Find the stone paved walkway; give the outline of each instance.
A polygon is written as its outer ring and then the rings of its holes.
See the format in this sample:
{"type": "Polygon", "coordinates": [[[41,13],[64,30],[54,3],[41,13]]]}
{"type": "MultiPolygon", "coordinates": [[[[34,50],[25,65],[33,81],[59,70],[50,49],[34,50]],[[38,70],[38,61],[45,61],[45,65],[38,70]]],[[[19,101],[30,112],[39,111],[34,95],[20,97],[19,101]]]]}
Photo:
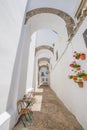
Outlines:
{"type": "Polygon", "coordinates": [[[70,113],[64,105],[58,98],[55,94],[50,88],[51,87],[46,86],[42,86],[44,87],[39,88],[35,94],[35,99],[36,97],[35,101],[36,100],[34,105],[32,107],[33,112],[32,119],[33,117],[32,121],[29,121],[28,124],[27,128],[24,128],[22,124],[20,123],[12,130],[84,130],[80,124],[79,124],[74,115],[70,113]]]}

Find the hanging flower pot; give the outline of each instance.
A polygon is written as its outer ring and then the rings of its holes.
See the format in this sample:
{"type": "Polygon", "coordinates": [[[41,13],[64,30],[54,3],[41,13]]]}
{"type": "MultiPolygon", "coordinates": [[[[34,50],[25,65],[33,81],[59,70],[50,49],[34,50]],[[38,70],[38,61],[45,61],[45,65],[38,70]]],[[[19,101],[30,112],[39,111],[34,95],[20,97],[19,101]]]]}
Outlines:
{"type": "Polygon", "coordinates": [[[76,69],[76,70],[80,70],[81,69],[79,65],[76,69]]]}
{"type": "Polygon", "coordinates": [[[73,79],[74,83],[75,81],[76,83],[77,77],[76,75],[69,75],[69,79],[73,79]]]}
{"type": "Polygon", "coordinates": [[[75,75],[74,74],[72,78],[74,79],[72,80],[77,80],[77,76],[75,75]]]}
{"type": "Polygon", "coordinates": [[[82,76],[83,80],[86,81],[87,81],[87,76],[82,76]]]}
{"type": "Polygon", "coordinates": [[[86,58],[86,55],[83,53],[80,54],[80,59],[83,60],[87,59],[86,58]]]}
{"type": "Polygon", "coordinates": [[[76,51],[74,51],[74,53],[73,58],[74,56],[76,60],[77,58],[77,61],[80,57],[80,53],[79,53],[76,51]]]}
{"type": "Polygon", "coordinates": [[[83,88],[83,81],[80,81],[78,82],[77,83],[80,88],[83,88]]]}
{"type": "Polygon", "coordinates": [[[82,71],[78,72],[78,74],[76,76],[83,79],[85,81],[87,81],[87,73],[83,72],[85,71],[82,71]]]}
{"type": "Polygon", "coordinates": [[[74,62],[72,62],[69,66],[77,70],[80,70],[80,65],[77,64],[75,60],[74,62]]]}
{"type": "Polygon", "coordinates": [[[73,77],[73,75],[69,75],[69,79],[72,79],[73,77]]]}

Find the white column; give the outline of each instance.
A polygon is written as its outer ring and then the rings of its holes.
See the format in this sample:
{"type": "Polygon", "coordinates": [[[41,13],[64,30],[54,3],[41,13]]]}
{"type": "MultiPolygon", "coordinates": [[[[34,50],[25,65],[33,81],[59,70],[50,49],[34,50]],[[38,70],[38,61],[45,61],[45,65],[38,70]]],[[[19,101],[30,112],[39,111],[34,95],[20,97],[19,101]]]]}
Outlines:
{"type": "Polygon", "coordinates": [[[35,91],[36,88],[36,56],[34,59],[34,65],[33,78],[33,87],[35,91]]]}
{"type": "Polygon", "coordinates": [[[35,51],[35,40],[36,36],[34,34],[31,39],[30,47],[28,59],[28,65],[27,78],[26,91],[30,91],[33,87],[33,77],[34,65],[35,51]]]}
{"type": "Polygon", "coordinates": [[[23,48],[22,53],[21,59],[22,57],[21,62],[21,70],[20,77],[19,86],[18,95],[18,99],[23,98],[24,94],[26,90],[26,82],[27,78],[28,64],[29,60],[30,46],[31,41],[30,36],[29,30],[26,29],[25,32],[26,30],[24,37],[24,41],[22,42],[24,42],[23,46],[22,50],[23,48]]]}
{"type": "Polygon", "coordinates": [[[38,83],[38,77],[39,79],[38,75],[39,77],[38,73],[39,75],[38,64],[38,57],[36,60],[36,87],[37,89],[39,84],[38,83]]]}

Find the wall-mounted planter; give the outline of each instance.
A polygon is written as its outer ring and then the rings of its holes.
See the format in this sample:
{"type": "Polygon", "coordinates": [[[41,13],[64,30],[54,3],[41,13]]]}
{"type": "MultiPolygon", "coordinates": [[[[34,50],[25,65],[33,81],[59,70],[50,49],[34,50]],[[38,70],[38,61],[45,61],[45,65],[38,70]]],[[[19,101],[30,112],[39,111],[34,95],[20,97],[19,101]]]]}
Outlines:
{"type": "Polygon", "coordinates": [[[73,77],[73,80],[77,80],[77,76],[73,75],[72,79],[73,77]]]}
{"type": "Polygon", "coordinates": [[[83,80],[86,81],[87,81],[87,76],[82,76],[83,80]]]}
{"type": "Polygon", "coordinates": [[[80,70],[80,65],[75,62],[77,61],[73,61],[69,66],[73,68],[73,69],[80,70]]]}
{"type": "Polygon", "coordinates": [[[76,68],[76,70],[80,70],[81,69],[80,66],[76,68]]]}
{"type": "Polygon", "coordinates": [[[80,59],[83,60],[87,59],[86,58],[86,55],[83,53],[80,54],[80,59]]]}
{"type": "Polygon", "coordinates": [[[74,51],[73,58],[74,56],[76,60],[77,59],[78,61],[78,59],[85,60],[86,58],[86,54],[84,53],[79,53],[76,51],[74,51]]]}
{"type": "Polygon", "coordinates": [[[80,88],[83,88],[83,82],[82,81],[77,83],[80,88]]]}
{"type": "Polygon", "coordinates": [[[78,84],[79,88],[83,88],[83,81],[87,81],[87,73],[85,73],[85,72],[81,70],[81,66],[79,65],[77,60],[81,59],[79,60],[85,60],[86,58],[86,54],[82,53],[77,53],[79,52],[75,51],[73,56],[76,60],[77,61],[73,61],[69,66],[73,68],[72,71],[76,74],[72,75],[69,75],[70,80],[71,79],[73,79],[74,82],[78,84]]]}

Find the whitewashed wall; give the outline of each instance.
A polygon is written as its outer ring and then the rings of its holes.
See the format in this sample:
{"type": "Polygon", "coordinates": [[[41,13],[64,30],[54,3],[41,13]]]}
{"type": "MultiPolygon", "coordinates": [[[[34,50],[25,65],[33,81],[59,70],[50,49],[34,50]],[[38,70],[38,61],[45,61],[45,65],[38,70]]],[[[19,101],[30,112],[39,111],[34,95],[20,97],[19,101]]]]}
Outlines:
{"type": "Polygon", "coordinates": [[[25,5],[26,7],[26,2],[27,0],[24,3],[24,0],[21,1],[21,2],[13,0],[13,2],[7,0],[5,1],[1,0],[0,3],[0,34],[1,34],[0,37],[0,87],[1,85],[0,90],[0,97],[1,95],[0,102],[1,106],[0,109],[0,113],[4,111],[6,107],[6,103],[9,91],[11,80],[12,72],[15,58],[18,45],[21,29],[24,15],[25,5]],[[19,9],[20,6],[20,11],[19,9]]]}
{"type": "Polygon", "coordinates": [[[34,90],[37,88],[37,84],[36,86],[37,82],[37,78],[36,80],[37,74],[36,76],[37,72],[37,68],[39,68],[35,65],[37,65],[36,56],[34,60],[34,64],[33,75],[33,81],[32,86],[34,90]]]}
{"type": "MultiPolygon", "coordinates": [[[[48,30],[49,32],[49,30],[53,30],[58,33],[58,35],[53,32],[54,34],[54,36],[51,35],[53,34],[50,34],[51,31],[48,33],[49,34],[44,36],[43,33],[43,32],[39,35],[43,38],[38,39],[39,36],[35,36],[37,37],[36,40],[37,46],[39,41],[39,44],[43,45],[44,40],[45,36],[46,36],[46,40],[47,38],[48,35],[48,39],[49,39],[48,42],[44,42],[48,45],[50,44],[50,42],[53,43],[55,41],[57,44],[60,44],[59,46],[63,46],[62,52],[65,48],[65,46],[67,42],[67,31],[64,20],[63,20],[59,17],[56,15],[51,14],[47,13],[48,14],[42,13],[44,14],[38,14],[32,17],[28,20],[26,25],[30,32],[30,36],[29,37],[35,32],[39,31],[37,30],[41,31],[41,29],[48,30]],[[62,44],[58,43],[57,40],[58,42],[57,36],[60,37],[61,37],[62,42],[60,43],[62,44]],[[52,37],[54,40],[53,42],[52,40],[49,36],[53,36],[52,37]],[[42,39],[41,40],[41,41],[38,40],[42,39]]],[[[38,58],[42,58],[40,57],[46,56],[50,58],[50,56],[53,54],[48,53],[50,54],[41,53],[41,55],[39,51],[37,55],[40,54],[38,57],[38,58]]],[[[36,59],[36,81],[38,81],[38,77],[37,76],[38,76],[37,72],[38,74],[37,57],[36,59]]],[[[36,82],[36,86],[38,87],[38,82],[36,82]]],[[[61,51],[60,52],[61,54],[61,51]]]]}
{"type": "Polygon", "coordinates": [[[1,129],[6,130],[4,129],[10,130],[13,126],[15,122],[12,120],[10,121],[11,118],[15,118],[14,114],[13,116],[14,110],[16,108],[12,108],[14,109],[9,108],[14,106],[16,107],[16,105],[14,101],[15,100],[12,101],[13,98],[14,99],[15,92],[16,91],[16,97],[17,100],[18,94],[17,96],[18,92],[17,90],[19,90],[18,88],[16,89],[16,86],[14,86],[19,84],[17,83],[21,81],[20,80],[19,75],[21,67],[19,70],[19,73],[18,71],[19,65],[20,67],[19,62],[21,63],[22,62],[22,58],[21,53],[25,52],[24,51],[22,47],[24,47],[23,42],[20,41],[24,39],[19,37],[24,35],[23,23],[24,25],[25,12],[27,1],[28,0],[18,0],[20,1],[15,0],[11,1],[12,0],[7,0],[5,1],[1,0],[0,3],[0,40],[0,113],[2,113],[0,116],[0,121],[3,121],[1,122],[0,123],[0,129],[3,130],[1,129]],[[8,116],[6,116],[5,112],[6,108],[9,112],[8,116]],[[14,65],[14,64],[16,65],[15,68],[15,74],[13,71],[14,65]],[[14,77],[14,81],[12,81],[12,77],[14,77]],[[12,92],[12,89],[13,85],[15,88],[14,90],[14,87],[12,92]],[[20,53],[17,51],[20,50],[20,53]],[[15,60],[16,58],[16,62],[15,64],[15,60]],[[16,80],[17,78],[18,76],[18,80],[16,80]],[[16,81],[18,81],[17,82],[13,82],[16,81]],[[17,55],[18,57],[15,56],[17,55]],[[12,74],[14,73],[14,75],[12,74]]]}
{"type": "Polygon", "coordinates": [[[33,78],[34,72],[33,73],[34,69],[35,53],[35,49],[36,39],[36,34],[33,34],[31,39],[30,46],[29,54],[28,65],[27,79],[27,82],[26,87],[27,91],[33,87],[33,78]]]}
{"type": "Polygon", "coordinates": [[[85,30],[87,27],[87,16],[86,18],[80,27],[78,31],[72,40],[65,53],[62,57],[60,61],[56,63],[55,67],[54,68],[51,73],[50,77],[51,85],[52,88],[60,99],[61,99],[68,109],[75,115],[78,120],[82,125],[85,129],[86,130],[87,130],[87,99],[87,81],[85,81],[84,86],[83,88],[79,88],[78,85],[68,78],[68,74],[69,76],[71,73],[69,66],[69,65],[73,60],[73,54],[72,50],[75,51],[75,50],[77,51],[86,53],[86,60],[83,61],[81,60],[78,61],[79,63],[85,71],[86,73],[87,71],[87,48],[85,46],[84,40],[82,35],[85,30]]]}

